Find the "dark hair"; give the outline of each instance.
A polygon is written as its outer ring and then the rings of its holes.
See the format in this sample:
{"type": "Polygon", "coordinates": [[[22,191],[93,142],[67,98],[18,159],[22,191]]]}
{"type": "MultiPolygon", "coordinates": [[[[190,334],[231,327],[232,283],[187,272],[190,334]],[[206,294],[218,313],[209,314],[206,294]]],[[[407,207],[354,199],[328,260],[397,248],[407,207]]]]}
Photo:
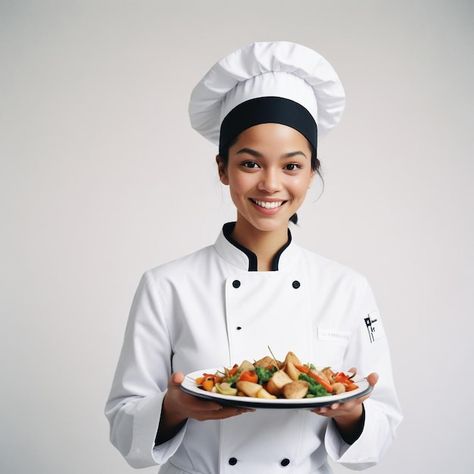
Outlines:
{"type": "MultiPolygon", "coordinates": [[[[316,172],[320,176],[324,186],[324,181],[320,171],[321,166],[318,158],[317,157],[317,151],[312,144],[308,140],[308,144],[311,150],[311,169],[316,172]]],[[[229,148],[237,142],[239,135],[236,135],[230,142],[226,148],[224,153],[219,155],[222,160],[224,167],[227,168],[228,164],[228,154],[229,148]]],[[[292,223],[297,224],[298,220],[297,213],[294,213],[289,219],[292,223]]]]}

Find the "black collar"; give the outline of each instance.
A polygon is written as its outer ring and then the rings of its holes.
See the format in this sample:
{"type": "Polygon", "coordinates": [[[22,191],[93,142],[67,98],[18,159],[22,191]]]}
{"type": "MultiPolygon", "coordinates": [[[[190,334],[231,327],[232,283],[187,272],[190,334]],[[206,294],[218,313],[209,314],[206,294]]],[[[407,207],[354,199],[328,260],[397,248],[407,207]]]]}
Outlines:
{"type": "MultiPolygon", "coordinates": [[[[235,221],[231,222],[224,223],[222,230],[225,237],[229,242],[241,251],[247,255],[248,259],[248,271],[258,271],[258,262],[256,254],[249,249],[242,245],[232,238],[232,233],[236,223],[235,221]]],[[[290,229],[288,229],[288,239],[286,243],[277,251],[272,260],[271,267],[271,271],[278,271],[278,267],[280,259],[280,257],[286,248],[291,244],[292,238],[290,229]]]]}

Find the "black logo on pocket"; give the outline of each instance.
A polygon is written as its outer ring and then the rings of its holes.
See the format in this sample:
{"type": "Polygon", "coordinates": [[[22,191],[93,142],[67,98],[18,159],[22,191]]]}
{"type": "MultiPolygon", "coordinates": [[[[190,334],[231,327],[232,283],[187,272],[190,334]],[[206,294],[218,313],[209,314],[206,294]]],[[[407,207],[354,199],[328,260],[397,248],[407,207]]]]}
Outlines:
{"type": "Polygon", "coordinates": [[[377,319],[371,319],[369,314],[364,320],[368,333],[370,342],[372,343],[375,341],[376,331],[375,323],[377,322],[377,319]]]}

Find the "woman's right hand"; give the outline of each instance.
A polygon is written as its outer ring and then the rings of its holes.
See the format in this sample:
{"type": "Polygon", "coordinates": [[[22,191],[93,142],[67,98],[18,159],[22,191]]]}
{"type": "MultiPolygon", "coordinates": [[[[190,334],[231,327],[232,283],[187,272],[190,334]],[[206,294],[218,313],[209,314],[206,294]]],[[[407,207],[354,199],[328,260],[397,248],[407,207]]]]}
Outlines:
{"type": "Polygon", "coordinates": [[[201,421],[208,420],[215,420],[227,418],[255,410],[251,408],[229,407],[223,406],[216,402],[204,400],[185,393],[180,387],[181,383],[184,379],[184,374],[180,372],[176,372],[171,375],[168,385],[168,390],[163,400],[161,417],[155,441],[157,445],[165,442],[175,436],[188,418],[190,418],[201,421]]]}
{"type": "Polygon", "coordinates": [[[184,379],[184,375],[181,371],[171,374],[168,385],[168,390],[164,398],[162,415],[173,424],[180,423],[188,418],[196,419],[200,421],[207,420],[214,420],[227,418],[255,410],[250,408],[234,407],[224,406],[216,402],[204,400],[186,393],[180,388],[181,383],[184,379]]]}

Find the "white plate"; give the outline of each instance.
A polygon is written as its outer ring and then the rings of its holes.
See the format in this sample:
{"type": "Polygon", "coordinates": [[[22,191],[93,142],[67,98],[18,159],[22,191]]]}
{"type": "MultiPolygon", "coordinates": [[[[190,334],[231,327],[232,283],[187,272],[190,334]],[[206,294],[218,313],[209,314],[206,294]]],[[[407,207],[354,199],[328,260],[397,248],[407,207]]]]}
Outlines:
{"type": "Polygon", "coordinates": [[[231,396],[206,391],[198,387],[194,381],[204,373],[214,374],[222,369],[211,368],[200,370],[187,374],[181,385],[181,389],[187,393],[201,398],[215,401],[224,405],[259,408],[312,408],[326,406],[336,402],[344,402],[352,399],[361,397],[371,392],[373,388],[365,378],[353,381],[358,385],[358,389],[337,395],[332,395],[320,397],[299,399],[278,399],[270,400],[251,397],[231,396]]]}

